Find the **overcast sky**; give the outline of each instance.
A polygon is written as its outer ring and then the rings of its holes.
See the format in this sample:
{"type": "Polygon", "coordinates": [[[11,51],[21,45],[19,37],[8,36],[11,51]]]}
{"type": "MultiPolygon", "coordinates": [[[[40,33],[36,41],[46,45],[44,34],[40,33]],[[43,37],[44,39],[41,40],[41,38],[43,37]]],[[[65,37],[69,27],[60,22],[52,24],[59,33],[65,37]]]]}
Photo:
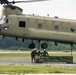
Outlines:
{"type": "MultiPolygon", "coordinates": [[[[17,6],[21,7],[23,9],[23,12],[24,14],[37,14],[41,16],[42,15],[42,16],[46,16],[47,14],[50,14],[50,17],[58,16],[59,18],[76,19],[76,0],[48,0],[48,1],[42,1],[42,2],[34,2],[34,3],[21,3],[21,4],[15,4],[17,6]]],[[[0,12],[2,8],[2,5],[0,5],[0,12]]],[[[18,0],[14,0],[14,1],[18,1],[18,0]]],[[[9,1],[12,1],[12,0],[9,0],[9,1]]],[[[20,0],[19,0],[20,1],[20,0]]],[[[22,1],[22,0],[21,1],[22,1]]]]}

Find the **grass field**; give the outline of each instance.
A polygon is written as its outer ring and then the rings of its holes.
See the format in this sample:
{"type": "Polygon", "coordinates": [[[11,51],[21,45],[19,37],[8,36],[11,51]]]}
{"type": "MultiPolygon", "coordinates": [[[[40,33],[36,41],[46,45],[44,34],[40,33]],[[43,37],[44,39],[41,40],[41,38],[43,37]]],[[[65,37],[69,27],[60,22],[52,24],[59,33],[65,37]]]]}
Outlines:
{"type": "Polygon", "coordinates": [[[1,53],[0,56],[0,58],[29,58],[30,57],[30,53],[1,53]]]}
{"type": "MultiPolygon", "coordinates": [[[[18,74],[23,73],[21,74],[30,73],[76,73],[76,69],[62,68],[56,68],[49,66],[29,66],[25,65],[27,66],[22,66],[18,65],[20,66],[16,65],[18,66],[14,65],[0,65],[0,74],[18,74]]],[[[23,52],[19,51],[21,52],[0,52],[0,58],[30,58],[30,52],[23,52]]],[[[70,56],[70,53],[60,52],[49,52],[49,55],[55,56],[53,55],[58,56],[70,56]]],[[[73,53],[74,61],[76,58],[76,53],[73,53]]]]}
{"type": "Polygon", "coordinates": [[[50,73],[76,73],[76,70],[75,69],[71,69],[61,68],[56,68],[48,66],[28,66],[30,67],[26,66],[14,66],[10,65],[6,66],[7,65],[3,66],[5,65],[0,65],[0,74],[19,74],[23,73],[21,74],[32,73],[36,73],[34,74],[39,73],[47,73],[45,74],[50,73]]]}

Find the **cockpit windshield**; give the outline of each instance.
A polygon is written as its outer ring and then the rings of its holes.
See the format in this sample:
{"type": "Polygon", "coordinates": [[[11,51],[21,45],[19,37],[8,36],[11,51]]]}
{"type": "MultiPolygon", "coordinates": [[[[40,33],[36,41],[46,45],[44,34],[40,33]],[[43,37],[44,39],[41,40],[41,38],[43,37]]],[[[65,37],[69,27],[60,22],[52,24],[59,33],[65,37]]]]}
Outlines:
{"type": "Polygon", "coordinates": [[[0,18],[0,22],[2,19],[4,18],[0,18]]]}
{"type": "Polygon", "coordinates": [[[7,16],[2,16],[4,17],[0,18],[0,23],[5,23],[7,20],[7,16]]]}

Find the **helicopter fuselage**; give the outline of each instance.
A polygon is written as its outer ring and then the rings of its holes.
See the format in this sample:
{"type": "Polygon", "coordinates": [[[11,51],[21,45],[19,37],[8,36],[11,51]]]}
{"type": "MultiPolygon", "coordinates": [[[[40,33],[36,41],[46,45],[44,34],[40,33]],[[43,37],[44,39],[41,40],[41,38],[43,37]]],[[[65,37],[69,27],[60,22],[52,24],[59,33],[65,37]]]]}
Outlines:
{"type": "Polygon", "coordinates": [[[46,40],[58,42],[72,43],[76,43],[76,22],[75,20],[65,19],[58,18],[56,17],[57,18],[49,17],[40,16],[30,15],[8,15],[8,21],[6,22],[2,25],[0,26],[3,26],[1,30],[0,29],[0,34],[4,36],[18,37],[21,38],[25,39],[40,40],[46,40]]]}

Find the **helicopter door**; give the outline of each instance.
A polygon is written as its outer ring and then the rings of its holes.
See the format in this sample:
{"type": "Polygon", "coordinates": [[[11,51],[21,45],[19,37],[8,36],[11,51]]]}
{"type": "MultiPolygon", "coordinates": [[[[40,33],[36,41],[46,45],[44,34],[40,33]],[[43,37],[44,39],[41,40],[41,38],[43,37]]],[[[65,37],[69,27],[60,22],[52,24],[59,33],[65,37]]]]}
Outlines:
{"type": "Polygon", "coordinates": [[[19,21],[19,26],[18,27],[19,35],[24,37],[25,35],[26,37],[26,21],[20,20],[19,21]]]}

